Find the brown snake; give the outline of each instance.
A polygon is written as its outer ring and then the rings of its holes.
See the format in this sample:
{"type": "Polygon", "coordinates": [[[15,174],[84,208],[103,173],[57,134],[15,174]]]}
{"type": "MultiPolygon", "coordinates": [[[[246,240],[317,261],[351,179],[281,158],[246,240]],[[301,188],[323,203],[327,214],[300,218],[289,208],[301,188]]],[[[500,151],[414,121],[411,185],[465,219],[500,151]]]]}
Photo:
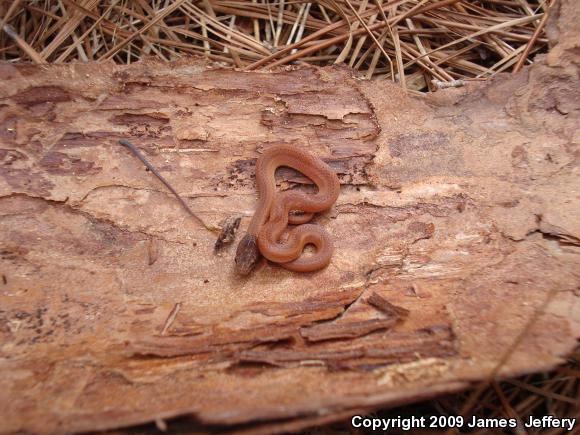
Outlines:
{"type": "Polygon", "coordinates": [[[307,224],[316,213],[329,209],[336,200],[341,189],[336,173],[320,159],[297,147],[288,145],[278,145],[268,148],[259,158],[256,165],[256,181],[259,193],[259,202],[246,234],[238,245],[235,260],[237,273],[245,275],[250,272],[261,254],[269,260],[278,263],[284,268],[299,272],[309,272],[319,270],[328,265],[334,249],[330,237],[324,229],[317,225],[307,224]],[[275,174],[276,169],[283,166],[289,167],[302,173],[312,180],[318,188],[316,195],[293,191],[282,192],[276,195],[275,174]],[[316,253],[309,256],[302,255],[304,247],[309,244],[316,246],[316,253]],[[296,211],[304,213],[300,215],[289,214],[296,211]],[[291,229],[287,228],[289,224],[298,226],[291,229]],[[288,237],[281,239],[287,231],[288,237]]]}

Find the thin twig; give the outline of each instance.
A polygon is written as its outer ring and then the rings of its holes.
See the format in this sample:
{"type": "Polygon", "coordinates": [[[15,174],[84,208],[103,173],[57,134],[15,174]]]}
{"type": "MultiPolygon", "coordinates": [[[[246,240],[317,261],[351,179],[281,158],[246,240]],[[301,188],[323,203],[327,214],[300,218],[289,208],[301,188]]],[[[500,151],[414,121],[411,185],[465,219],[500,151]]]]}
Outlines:
{"type": "MultiPolygon", "coordinates": [[[[474,389],[469,398],[461,408],[460,415],[467,416],[471,411],[480,398],[482,394],[491,383],[496,380],[501,370],[511,357],[527,335],[531,328],[546,311],[546,309],[558,291],[558,287],[553,286],[549,291],[541,305],[529,316],[522,329],[513,342],[500,357],[497,363],[490,372],[486,380],[480,383],[478,387],[474,389]]],[[[450,429],[447,433],[452,433],[455,431],[450,429]]]]}
{"type": "Polygon", "coordinates": [[[144,156],[135,145],[134,145],[129,141],[125,139],[120,139],[119,143],[127,148],[150,170],[174,195],[189,214],[199,223],[212,233],[220,230],[212,225],[207,224],[196,214],[192,210],[177,192],[170,184],[157,170],[144,156]]]}
{"type": "Polygon", "coordinates": [[[550,7],[549,5],[542,18],[534,32],[531,38],[523,52],[519,58],[518,61],[514,67],[513,73],[517,73],[522,67],[524,63],[528,57],[532,48],[541,34],[549,16],[550,7]]]}
{"type": "Polygon", "coordinates": [[[11,38],[13,39],[16,44],[34,63],[39,64],[45,64],[46,62],[37,52],[20,37],[12,26],[6,23],[3,27],[4,32],[11,38]]]}

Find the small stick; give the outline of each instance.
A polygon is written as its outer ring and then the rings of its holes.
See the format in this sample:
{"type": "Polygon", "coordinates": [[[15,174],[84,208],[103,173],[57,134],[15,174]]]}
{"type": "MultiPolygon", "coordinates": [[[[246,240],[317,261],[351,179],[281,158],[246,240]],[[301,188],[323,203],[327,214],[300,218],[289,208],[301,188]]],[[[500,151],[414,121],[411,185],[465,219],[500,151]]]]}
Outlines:
{"type": "Polygon", "coordinates": [[[540,22],[536,28],[526,47],[521,55],[511,73],[516,73],[520,71],[528,57],[532,48],[536,42],[540,35],[547,21],[549,14],[550,5],[547,10],[544,14],[540,22]]]}
{"type": "Polygon", "coordinates": [[[125,139],[120,139],[119,142],[122,145],[130,149],[133,154],[166,186],[175,196],[188,213],[206,229],[211,232],[215,232],[217,230],[214,226],[206,224],[199,216],[195,214],[187,204],[177,192],[161,174],[152,166],[138,149],[138,148],[129,141],[125,139]]]}
{"type": "Polygon", "coordinates": [[[17,46],[29,56],[34,63],[39,64],[46,64],[47,62],[28,44],[25,40],[21,38],[12,26],[8,24],[4,24],[3,29],[8,36],[13,39],[17,46]]]}
{"type": "Polygon", "coordinates": [[[177,303],[176,303],[166,319],[162,330],[160,335],[165,336],[169,330],[176,318],[181,308],[181,303],[179,302],[177,303]]]}
{"type": "MultiPolygon", "coordinates": [[[[512,356],[525,338],[532,326],[536,324],[538,320],[546,311],[546,309],[556,294],[558,287],[554,286],[548,292],[547,296],[538,308],[537,307],[527,320],[524,326],[507,350],[501,355],[497,364],[492,369],[486,380],[480,382],[478,386],[474,388],[465,402],[462,406],[458,414],[459,415],[465,416],[472,412],[488,385],[498,378],[500,371],[512,356]]],[[[458,432],[454,429],[449,429],[443,434],[448,435],[458,432]]]]}
{"type": "Polygon", "coordinates": [[[449,82],[446,82],[435,79],[434,79],[430,81],[439,89],[454,88],[461,87],[465,85],[465,82],[461,80],[453,80],[449,82]]]}
{"type": "Polygon", "coordinates": [[[11,17],[13,13],[17,8],[22,0],[15,0],[10,6],[7,11],[5,16],[0,20],[0,28],[3,28],[5,24],[7,24],[11,17]]]}
{"type": "Polygon", "coordinates": [[[366,301],[367,303],[381,311],[389,317],[392,317],[398,319],[404,319],[409,315],[410,311],[402,307],[393,304],[389,302],[384,298],[377,293],[373,292],[370,297],[368,297],[366,301]]]}

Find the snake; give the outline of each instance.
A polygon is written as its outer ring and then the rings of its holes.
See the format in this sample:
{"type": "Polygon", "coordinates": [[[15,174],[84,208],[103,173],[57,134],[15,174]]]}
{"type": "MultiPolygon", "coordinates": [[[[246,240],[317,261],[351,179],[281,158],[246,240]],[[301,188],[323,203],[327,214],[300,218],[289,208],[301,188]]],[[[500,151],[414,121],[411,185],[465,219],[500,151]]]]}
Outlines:
{"type": "Polygon", "coordinates": [[[331,237],[321,226],[308,223],[315,214],[330,209],[340,194],[340,185],[336,172],[318,157],[297,146],[285,144],[281,144],[268,147],[258,159],[256,165],[256,182],[259,195],[257,206],[246,233],[238,245],[235,258],[235,267],[238,274],[248,275],[261,256],[291,271],[298,272],[313,272],[323,269],[329,264],[334,249],[331,237]],[[317,186],[317,193],[311,194],[292,190],[276,193],[275,171],[280,167],[289,167],[307,176],[317,186]],[[311,255],[304,255],[305,245],[314,245],[316,252],[311,255]]]}

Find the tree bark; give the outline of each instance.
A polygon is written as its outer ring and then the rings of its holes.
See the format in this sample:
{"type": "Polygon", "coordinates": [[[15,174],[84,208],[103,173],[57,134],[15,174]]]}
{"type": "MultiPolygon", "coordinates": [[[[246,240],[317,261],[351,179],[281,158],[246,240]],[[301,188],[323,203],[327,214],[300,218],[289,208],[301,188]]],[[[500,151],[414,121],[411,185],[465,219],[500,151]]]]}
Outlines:
{"type": "MultiPolygon", "coordinates": [[[[573,1],[555,5],[548,36],[559,41],[547,56],[520,73],[419,98],[410,96],[389,82],[360,80],[344,67],[299,67],[251,73],[212,68],[192,59],[169,64],[146,60],[126,67],[109,63],[42,66],[0,64],[0,357],[0,432],[72,432],[108,429],[184,416],[206,430],[245,424],[253,433],[291,430],[464,388],[475,381],[548,369],[561,362],[579,335],[580,231],[577,131],[579,120],[575,12],[573,1]],[[233,244],[214,253],[215,235],[202,228],[118,140],[125,138],[136,144],[200,216],[211,225],[241,215],[240,233],[247,227],[256,199],[253,171],[256,157],[267,145],[283,142],[310,149],[338,171],[342,192],[333,210],[315,218],[334,237],[336,248],[330,267],[318,273],[296,274],[263,261],[251,276],[242,278],[233,273],[233,244]]],[[[309,189],[307,179],[287,169],[279,172],[280,189],[309,189]]]]}

